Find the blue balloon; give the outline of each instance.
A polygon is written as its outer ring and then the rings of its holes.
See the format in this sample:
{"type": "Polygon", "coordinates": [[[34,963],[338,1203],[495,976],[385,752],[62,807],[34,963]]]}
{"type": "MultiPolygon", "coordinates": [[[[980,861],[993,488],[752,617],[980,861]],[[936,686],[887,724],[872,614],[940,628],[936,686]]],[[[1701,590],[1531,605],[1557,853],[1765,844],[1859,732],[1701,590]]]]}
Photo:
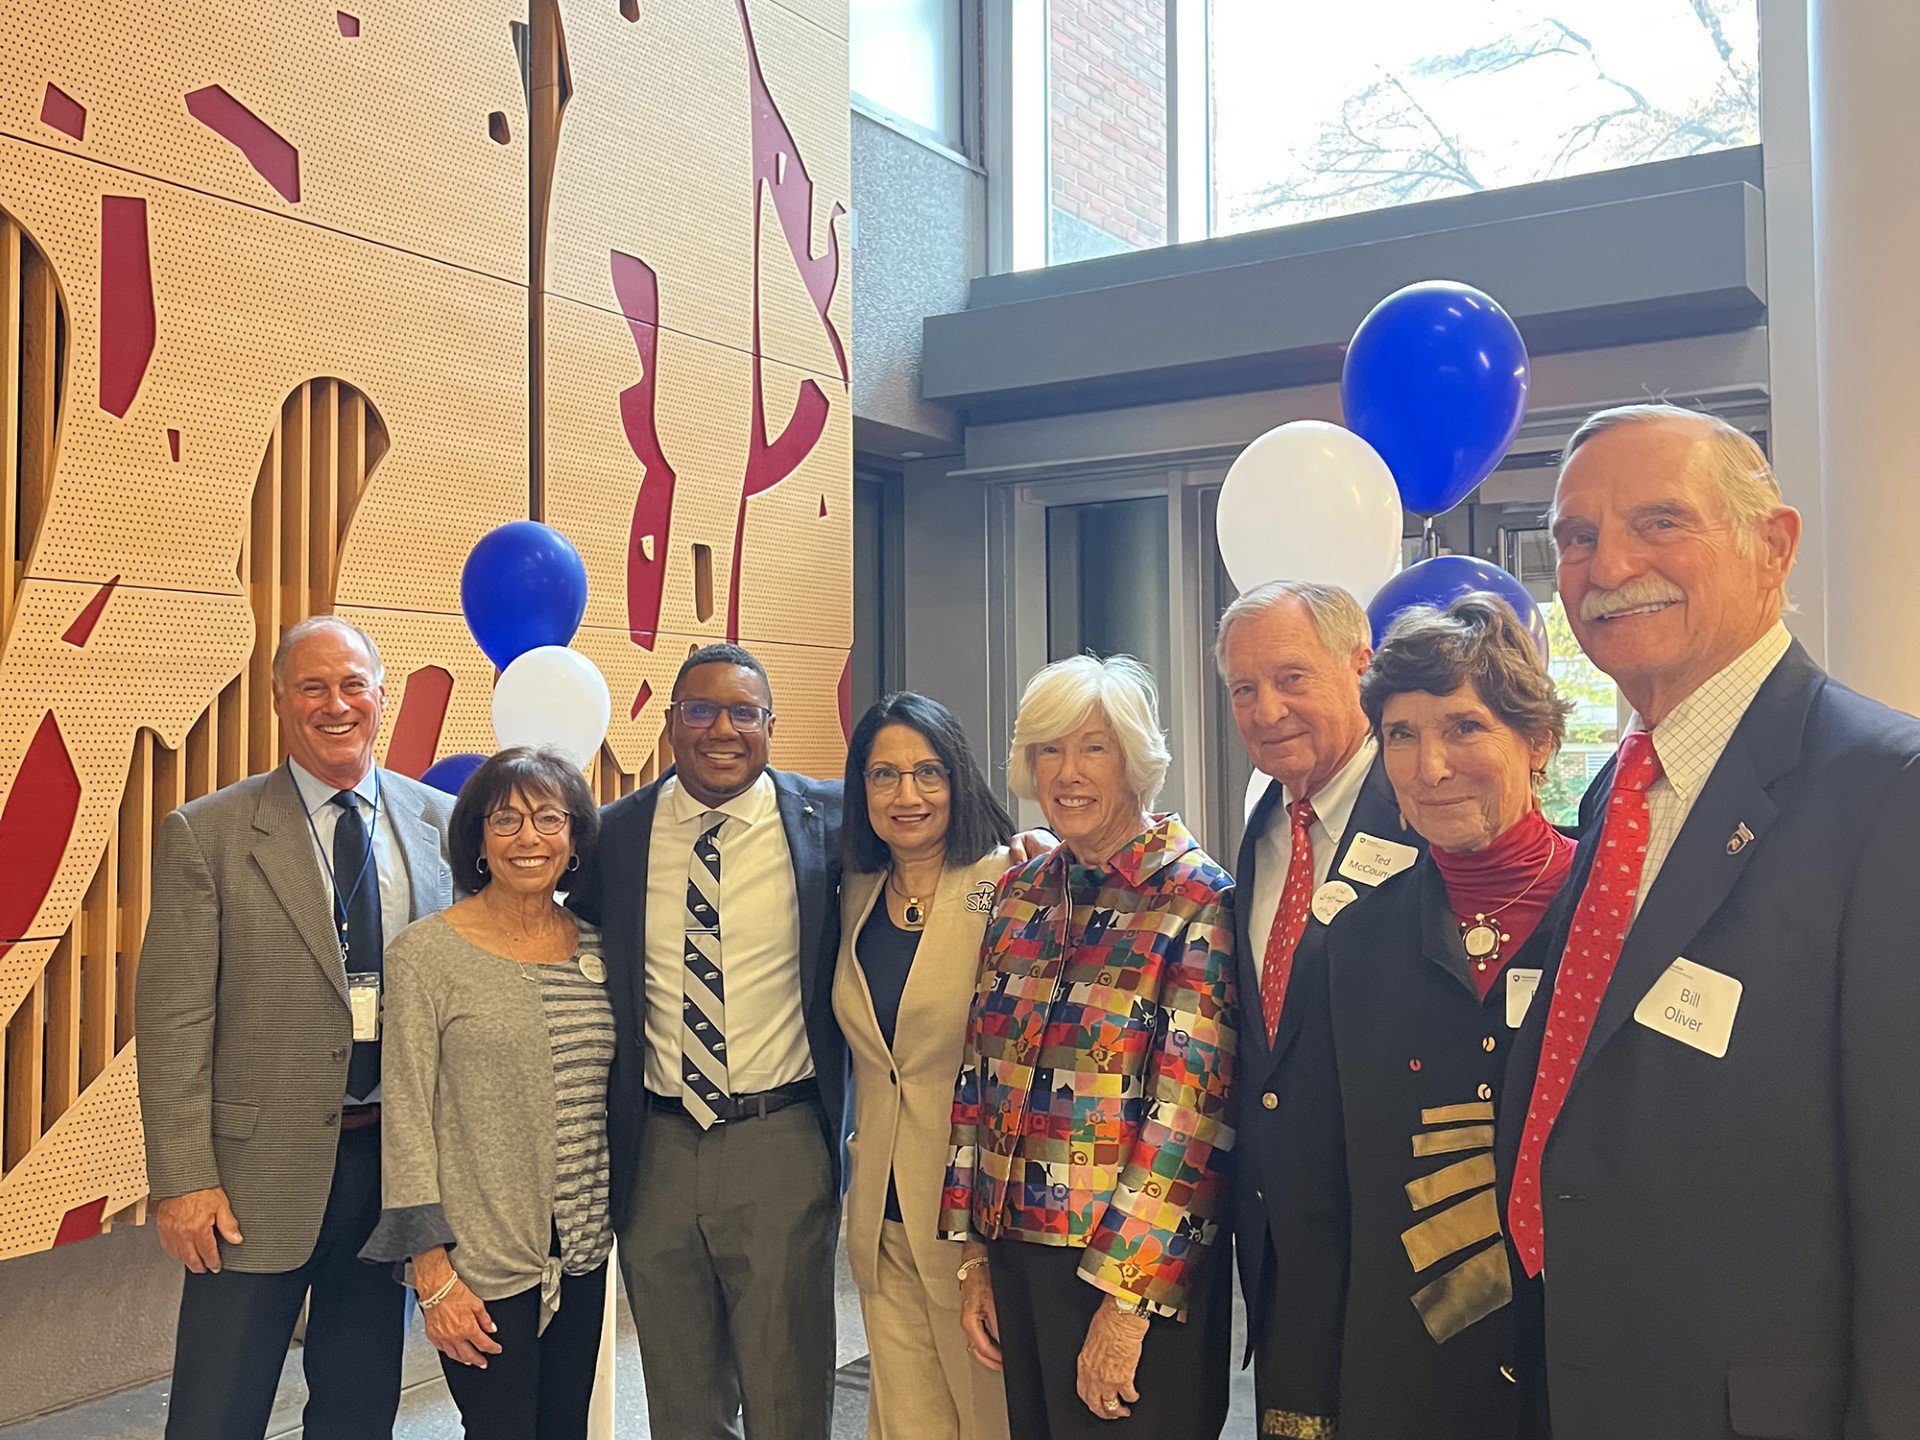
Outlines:
{"type": "Polygon", "coordinates": [[[557,530],[534,521],[515,521],[492,530],[475,545],[462,570],[461,603],[470,630],[481,648],[502,671],[525,652],[545,645],[568,646],[583,619],[587,596],[587,577],[584,563],[572,543],[557,530]]]}
{"type": "Polygon", "coordinates": [[[489,757],[464,753],[446,756],[435,762],[419,777],[423,783],[450,795],[458,796],[464,785],[489,757]]]}
{"type": "Polygon", "coordinates": [[[1469,591],[1491,592],[1509,604],[1534,642],[1544,663],[1550,658],[1549,642],[1544,619],[1535,601],[1522,584],[1506,570],[1472,556],[1439,556],[1418,562],[1387,581],[1367,605],[1376,649],[1393,621],[1402,611],[1420,604],[1442,609],[1469,591]]]}
{"type": "Polygon", "coordinates": [[[1358,327],[1348,350],[1341,379],[1346,425],[1370,443],[1392,470],[1406,511],[1430,516],[1452,509],[1497,467],[1516,435],[1526,411],[1530,374],[1528,355],[1514,322],[1489,295],[1456,282],[1430,281],[1407,287],[1382,300],[1358,327]]]}

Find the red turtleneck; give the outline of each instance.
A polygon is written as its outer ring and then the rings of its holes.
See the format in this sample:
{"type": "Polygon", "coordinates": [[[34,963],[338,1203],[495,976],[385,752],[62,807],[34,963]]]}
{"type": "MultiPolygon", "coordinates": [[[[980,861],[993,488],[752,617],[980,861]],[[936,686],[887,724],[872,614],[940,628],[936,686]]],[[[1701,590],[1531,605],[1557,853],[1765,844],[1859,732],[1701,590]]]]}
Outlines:
{"type": "Polygon", "coordinates": [[[1531,810],[1485,849],[1471,852],[1446,852],[1434,846],[1431,852],[1445,883],[1452,909],[1463,926],[1472,923],[1477,915],[1487,915],[1508,939],[1500,948],[1499,958],[1482,970],[1470,965],[1470,972],[1483,1001],[1504,967],[1533,933],[1568,876],[1576,848],[1575,842],[1557,833],[1538,810],[1531,810]]]}

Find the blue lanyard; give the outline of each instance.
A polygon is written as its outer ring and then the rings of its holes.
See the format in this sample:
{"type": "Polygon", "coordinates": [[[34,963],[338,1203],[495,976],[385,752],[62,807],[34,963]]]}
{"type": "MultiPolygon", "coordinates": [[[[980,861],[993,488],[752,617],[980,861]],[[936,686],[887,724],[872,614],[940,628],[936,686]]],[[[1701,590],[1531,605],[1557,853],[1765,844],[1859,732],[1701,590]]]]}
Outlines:
{"type": "Polygon", "coordinates": [[[347,951],[346,937],[351,906],[373,863],[374,851],[374,830],[379,822],[380,800],[380,784],[377,766],[374,771],[373,819],[367,830],[366,844],[362,860],[352,886],[343,897],[340,892],[339,879],[333,868],[328,848],[320,839],[312,811],[306,806],[303,794],[293,774],[290,759],[287,763],[289,780],[294,784],[327,875],[334,902],[335,919],[341,938],[343,957],[347,951]]]}

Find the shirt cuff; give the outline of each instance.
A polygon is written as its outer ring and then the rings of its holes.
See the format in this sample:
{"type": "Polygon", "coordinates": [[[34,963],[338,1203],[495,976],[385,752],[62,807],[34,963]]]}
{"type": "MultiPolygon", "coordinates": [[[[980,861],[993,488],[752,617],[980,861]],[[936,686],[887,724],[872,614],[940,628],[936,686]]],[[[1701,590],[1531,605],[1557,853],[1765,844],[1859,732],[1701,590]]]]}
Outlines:
{"type": "Polygon", "coordinates": [[[405,1262],[421,1252],[440,1246],[451,1248],[457,1243],[445,1217],[442,1205],[435,1204],[384,1209],[376,1227],[359,1253],[359,1259],[372,1262],[405,1262]]]}

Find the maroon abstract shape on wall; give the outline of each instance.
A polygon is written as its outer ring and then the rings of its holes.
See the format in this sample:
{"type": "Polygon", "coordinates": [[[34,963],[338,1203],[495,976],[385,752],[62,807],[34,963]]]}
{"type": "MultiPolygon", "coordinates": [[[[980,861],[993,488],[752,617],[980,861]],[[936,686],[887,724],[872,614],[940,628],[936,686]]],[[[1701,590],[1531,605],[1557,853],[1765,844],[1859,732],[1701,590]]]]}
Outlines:
{"type": "Polygon", "coordinates": [[[63,642],[78,648],[84,647],[89,640],[103,612],[117,587],[120,577],[115,576],[103,586],[69,626],[62,636],[63,642]]]}
{"type": "Polygon", "coordinates": [[[357,38],[361,31],[361,21],[355,16],[343,11],[336,11],[336,22],[340,36],[347,38],[357,38]]]}
{"type": "Polygon", "coordinates": [[[143,197],[104,195],[101,200],[101,297],[99,381],[99,404],[103,410],[124,418],[139,389],[155,348],[157,327],[149,243],[147,205],[143,197]]]}
{"type": "MultiPolygon", "coordinates": [[[[802,382],[793,413],[780,435],[769,443],[767,438],[761,356],[753,356],[752,418],[746,471],[737,518],[729,587],[727,637],[734,642],[740,638],[740,611],[747,501],[779,484],[794,472],[822,438],[829,409],[828,402],[816,382],[810,377],[802,382]]],[[[759,305],[756,297],[755,308],[756,345],[759,305]]]]}
{"type": "Polygon", "coordinates": [[[0,870],[0,955],[12,942],[26,937],[56,877],[76,820],[81,797],[80,780],[53,712],[46,712],[29,745],[4,808],[0,810],[0,854],[8,858],[0,870]]]}
{"type": "Polygon", "coordinates": [[[630,710],[630,719],[636,719],[651,698],[652,694],[650,682],[643,680],[630,710]]]}
{"type": "Polygon", "coordinates": [[[48,82],[45,89],[40,117],[42,123],[78,141],[83,140],[87,116],[86,108],[55,84],[48,82]]]}
{"type": "Polygon", "coordinates": [[[54,1247],[75,1243],[100,1235],[108,1197],[101,1197],[70,1209],[64,1215],[53,1242],[54,1247]]]}
{"type": "Polygon", "coordinates": [[[844,742],[850,742],[853,725],[852,712],[851,677],[851,655],[849,654],[843,666],[843,670],[837,686],[839,720],[844,742]]]}
{"type": "Polygon", "coordinates": [[[253,168],[286,200],[296,204],[300,199],[299,156],[295,146],[219,85],[213,85],[190,93],[185,97],[188,113],[240,150],[253,168]]]}
{"type": "Polygon", "coordinates": [[[176,428],[168,428],[167,433],[169,450],[172,461],[178,464],[181,454],[181,432],[176,428]]]}
{"type": "Polygon", "coordinates": [[[450,702],[455,677],[441,666],[426,666],[409,673],[399,713],[396,718],[386,760],[387,769],[417,780],[433,764],[450,702]]]}
{"type": "Polygon", "coordinates": [[[665,585],[676,474],[664,453],[657,428],[657,392],[659,337],[658,277],[651,267],[634,257],[615,250],[610,254],[612,281],[621,312],[627,320],[644,371],[640,380],[619,394],[621,422],[630,448],[645,470],[631,522],[627,561],[628,626],[634,643],[651,652],[657,637],[665,585]]]}

